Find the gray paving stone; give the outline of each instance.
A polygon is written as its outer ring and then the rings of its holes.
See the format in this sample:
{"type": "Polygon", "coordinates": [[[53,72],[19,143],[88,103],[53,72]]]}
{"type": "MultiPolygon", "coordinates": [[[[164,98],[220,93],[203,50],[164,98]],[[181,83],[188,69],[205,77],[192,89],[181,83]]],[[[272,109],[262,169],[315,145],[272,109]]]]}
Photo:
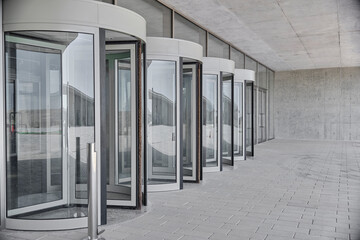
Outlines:
{"type": "MultiPolygon", "coordinates": [[[[147,240],[162,239],[177,240],[216,239],[233,240],[252,239],[256,240],[307,239],[315,240],[359,238],[360,230],[360,145],[349,142],[328,142],[281,140],[274,140],[260,144],[255,147],[256,156],[245,161],[237,161],[234,168],[224,166],[224,171],[220,173],[204,173],[204,181],[200,184],[185,183],[182,191],[154,193],[149,194],[150,206],[143,211],[130,213],[126,210],[114,209],[111,213],[114,220],[107,226],[101,227],[107,230],[103,236],[110,240],[127,239],[147,240]],[[125,222],[117,222],[116,214],[130,216],[130,220],[125,222]]],[[[0,234],[0,240],[60,240],[63,235],[71,240],[87,234],[85,230],[79,230],[63,232],[26,232],[3,230],[0,234]]]]}
{"type": "Polygon", "coordinates": [[[208,232],[193,230],[186,230],[181,228],[174,233],[179,234],[187,236],[191,236],[195,237],[208,239],[212,234],[213,236],[213,232],[208,232]]]}

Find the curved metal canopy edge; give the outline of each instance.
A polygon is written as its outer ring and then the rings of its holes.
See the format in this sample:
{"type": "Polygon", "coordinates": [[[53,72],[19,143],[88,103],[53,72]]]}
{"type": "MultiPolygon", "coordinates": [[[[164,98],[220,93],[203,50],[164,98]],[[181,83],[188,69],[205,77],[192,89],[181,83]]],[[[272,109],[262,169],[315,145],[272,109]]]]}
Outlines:
{"type": "Polygon", "coordinates": [[[223,72],[234,73],[235,67],[235,62],[231,60],[227,59],[210,57],[204,57],[203,60],[203,71],[204,73],[211,72],[223,72]]]}
{"type": "Polygon", "coordinates": [[[147,37],[147,55],[156,55],[177,56],[182,57],[189,58],[203,62],[203,48],[201,45],[194,42],[183,40],[170,38],[152,37],[147,37]]]}
{"type": "Polygon", "coordinates": [[[246,80],[247,81],[255,81],[255,71],[246,69],[235,69],[234,77],[234,81],[237,82],[242,82],[246,80]]]}

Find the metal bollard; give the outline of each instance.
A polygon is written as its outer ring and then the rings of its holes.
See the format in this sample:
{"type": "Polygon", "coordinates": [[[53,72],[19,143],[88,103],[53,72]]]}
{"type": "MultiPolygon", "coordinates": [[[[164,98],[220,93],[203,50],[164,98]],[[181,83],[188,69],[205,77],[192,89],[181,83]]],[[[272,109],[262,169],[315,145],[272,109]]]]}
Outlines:
{"type": "Polygon", "coordinates": [[[94,143],[88,143],[88,180],[88,235],[87,240],[106,240],[103,238],[99,238],[98,225],[98,199],[97,176],[97,161],[94,143]]]}

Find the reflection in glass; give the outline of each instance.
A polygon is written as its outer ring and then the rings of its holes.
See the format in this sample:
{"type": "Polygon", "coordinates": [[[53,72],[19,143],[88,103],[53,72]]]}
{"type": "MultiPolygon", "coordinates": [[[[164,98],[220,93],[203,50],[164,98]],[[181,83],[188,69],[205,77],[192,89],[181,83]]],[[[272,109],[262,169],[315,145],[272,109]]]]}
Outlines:
{"type": "Polygon", "coordinates": [[[196,174],[196,170],[195,166],[196,160],[196,84],[196,77],[195,79],[196,71],[196,65],[184,65],[183,74],[183,100],[182,105],[183,131],[183,165],[184,169],[183,173],[185,177],[186,176],[192,177],[192,180],[195,180],[196,174]]]}
{"type": "Polygon", "coordinates": [[[15,175],[9,175],[8,188],[8,210],[23,208],[33,205],[55,201],[62,199],[62,125],[62,117],[61,106],[62,102],[61,75],[61,51],[53,49],[43,49],[37,52],[37,48],[8,42],[6,46],[7,73],[7,95],[8,139],[8,170],[15,175]],[[49,171],[50,177],[43,179],[44,175],[34,174],[49,171]]]}
{"type": "Polygon", "coordinates": [[[235,49],[232,47],[230,47],[230,59],[234,61],[235,63],[235,68],[237,68],[241,69],[245,68],[245,55],[241,52],[236,49],[235,49]]]}
{"type": "MultiPolygon", "coordinates": [[[[223,78],[222,101],[222,157],[223,159],[228,160],[232,161],[233,152],[232,143],[232,120],[233,116],[232,113],[233,109],[232,102],[232,75],[228,74],[224,74],[223,78]]],[[[229,161],[225,161],[223,162],[229,164],[229,161]]]]}
{"type": "Polygon", "coordinates": [[[254,155],[253,154],[253,94],[253,84],[252,82],[250,83],[246,83],[245,94],[245,116],[246,118],[245,122],[246,128],[246,154],[250,156],[254,155]]]}
{"type": "Polygon", "coordinates": [[[147,74],[147,144],[148,174],[149,184],[159,184],[176,182],[176,111],[176,62],[170,61],[151,60],[147,62],[148,67],[147,74]]]}
{"type": "Polygon", "coordinates": [[[229,59],[229,50],[230,46],[229,45],[218,38],[210,34],[209,33],[208,42],[208,57],[215,57],[229,59]]]}
{"type": "Polygon", "coordinates": [[[266,70],[267,70],[265,66],[264,66],[259,63],[258,64],[258,82],[257,86],[260,87],[264,89],[268,89],[267,82],[267,74],[266,70]]]}
{"type": "Polygon", "coordinates": [[[52,219],[81,217],[87,215],[87,165],[86,146],[88,142],[94,142],[94,104],[93,81],[93,36],[89,34],[83,34],[59,32],[40,32],[31,31],[26,32],[6,34],[5,43],[6,87],[7,182],[7,216],[12,218],[35,219],[52,219]]]}
{"type": "Polygon", "coordinates": [[[206,31],[196,25],[180,15],[176,13],[175,12],[174,19],[174,38],[186,40],[198,43],[203,46],[203,55],[206,56],[206,31]]]}
{"type": "Polygon", "coordinates": [[[120,6],[133,11],[144,17],[147,23],[146,27],[147,36],[154,37],[171,37],[172,12],[169,8],[158,2],[153,0],[122,0],[120,1],[116,1],[116,4],[120,6]]]}
{"type": "Polygon", "coordinates": [[[234,115],[234,155],[238,156],[242,156],[243,154],[243,98],[243,83],[237,82],[238,83],[234,83],[234,107],[233,111],[234,115]]]}
{"type": "Polygon", "coordinates": [[[218,149],[217,145],[218,141],[217,139],[218,129],[217,125],[218,121],[218,92],[217,75],[213,75],[203,74],[203,86],[202,115],[202,119],[203,127],[202,125],[203,139],[203,167],[214,167],[218,166],[218,160],[217,153],[218,149]]]}
{"type": "MultiPolygon", "coordinates": [[[[131,117],[131,96],[132,92],[131,81],[131,50],[129,49],[107,51],[106,57],[107,65],[107,77],[112,90],[115,94],[109,94],[109,102],[115,103],[114,110],[115,112],[112,114],[114,121],[110,121],[113,129],[111,132],[115,133],[115,148],[112,148],[116,155],[108,159],[108,175],[107,198],[109,200],[131,200],[131,184],[132,180],[131,176],[132,144],[132,124],[135,120],[132,121],[131,117]]],[[[110,143],[114,142],[114,135],[110,133],[109,138],[110,143]]]]}
{"type": "MultiPolygon", "coordinates": [[[[118,89],[117,87],[118,95],[118,133],[118,158],[116,170],[117,172],[116,184],[123,184],[130,185],[131,170],[131,120],[131,75],[130,56],[126,57],[128,58],[119,59],[116,61],[118,76],[118,89]]],[[[127,54],[130,55],[130,51],[127,51],[127,54]]]]}
{"type": "MultiPolygon", "coordinates": [[[[245,69],[247,69],[255,71],[257,74],[257,69],[258,63],[254,60],[246,55],[245,56],[245,69]]],[[[256,76],[254,84],[257,85],[257,78],[256,76]]]]}

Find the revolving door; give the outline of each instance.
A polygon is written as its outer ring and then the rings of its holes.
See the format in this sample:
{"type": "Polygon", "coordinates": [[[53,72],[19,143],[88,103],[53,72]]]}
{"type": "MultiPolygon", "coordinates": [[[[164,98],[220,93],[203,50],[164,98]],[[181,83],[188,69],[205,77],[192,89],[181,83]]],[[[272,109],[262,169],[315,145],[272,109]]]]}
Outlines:
{"type": "MultiPolygon", "coordinates": [[[[5,109],[0,113],[5,122],[5,128],[0,133],[4,150],[0,159],[0,180],[2,196],[6,199],[5,212],[1,212],[6,228],[26,230],[53,230],[82,228],[87,226],[88,204],[88,166],[87,145],[94,142],[97,155],[96,173],[99,177],[98,198],[106,194],[106,170],[107,149],[106,134],[102,129],[106,124],[106,119],[111,117],[105,109],[103,99],[112,94],[103,87],[106,83],[106,51],[118,51],[113,54],[123,54],[108,65],[114,69],[113,73],[121,75],[116,83],[118,89],[117,110],[119,122],[115,125],[119,128],[118,141],[118,160],[111,168],[115,169],[114,178],[119,187],[124,187],[121,191],[126,193],[135,192],[141,192],[141,185],[133,185],[133,172],[134,160],[126,160],[130,150],[134,154],[133,145],[137,146],[138,135],[133,133],[138,130],[131,122],[138,117],[128,110],[139,107],[133,105],[134,92],[132,72],[135,72],[136,49],[134,44],[123,45],[116,49],[107,48],[106,41],[135,41],[143,43],[145,38],[146,26],[144,19],[135,13],[122,8],[94,1],[89,1],[55,0],[40,0],[32,1],[13,0],[4,2],[3,9],[5,79],[1,85],[1,99],[5,104],[5,109]],[[133,23],[130,27],[128,21],[133,23]],[[105,170],[104,174],[99,170],[105,170]]],[[[106,212],[106,198],[101,198],[102,212],[106,212]]]]}
{"type": "Polygon", "coordinates": [[[204,171],[209,172],[222,171],[222,163],[233,165],[233,110],[233,85],[234,63],[232,60],[217,58],[205,57],[203,65],[204,70],[203,70],[202,111],[202,142],[203,146],[202,155],[202,163],[204,171]]]}
{"type": "Polygon", "coordinates": [[[87,160],[86,147],[88,142],[94,142],[95,123],[94,109],[93,34],[62,32],[28,31],[16,32],[5,33],[6,110],[7,172],[7,217],[26,220],[41,220],[57,218],[80,218],[87,215],[87,160]]]}
{"type": "Polygon", "coordinates": [[[200,84],[200,69],[202,58],[202,47],[198,44],[182,40],[150,37],[152,38],[147,38],[147,70],[146,93],[147,150],[146,156],[148,165],[147,174],[149,191],[164,191],[181,189],[183,185],[183,181],[192,181],[199,182],[200,178],[200,158],[197,151],[199,143],[199,116],[197,94],[200,84]]]}

